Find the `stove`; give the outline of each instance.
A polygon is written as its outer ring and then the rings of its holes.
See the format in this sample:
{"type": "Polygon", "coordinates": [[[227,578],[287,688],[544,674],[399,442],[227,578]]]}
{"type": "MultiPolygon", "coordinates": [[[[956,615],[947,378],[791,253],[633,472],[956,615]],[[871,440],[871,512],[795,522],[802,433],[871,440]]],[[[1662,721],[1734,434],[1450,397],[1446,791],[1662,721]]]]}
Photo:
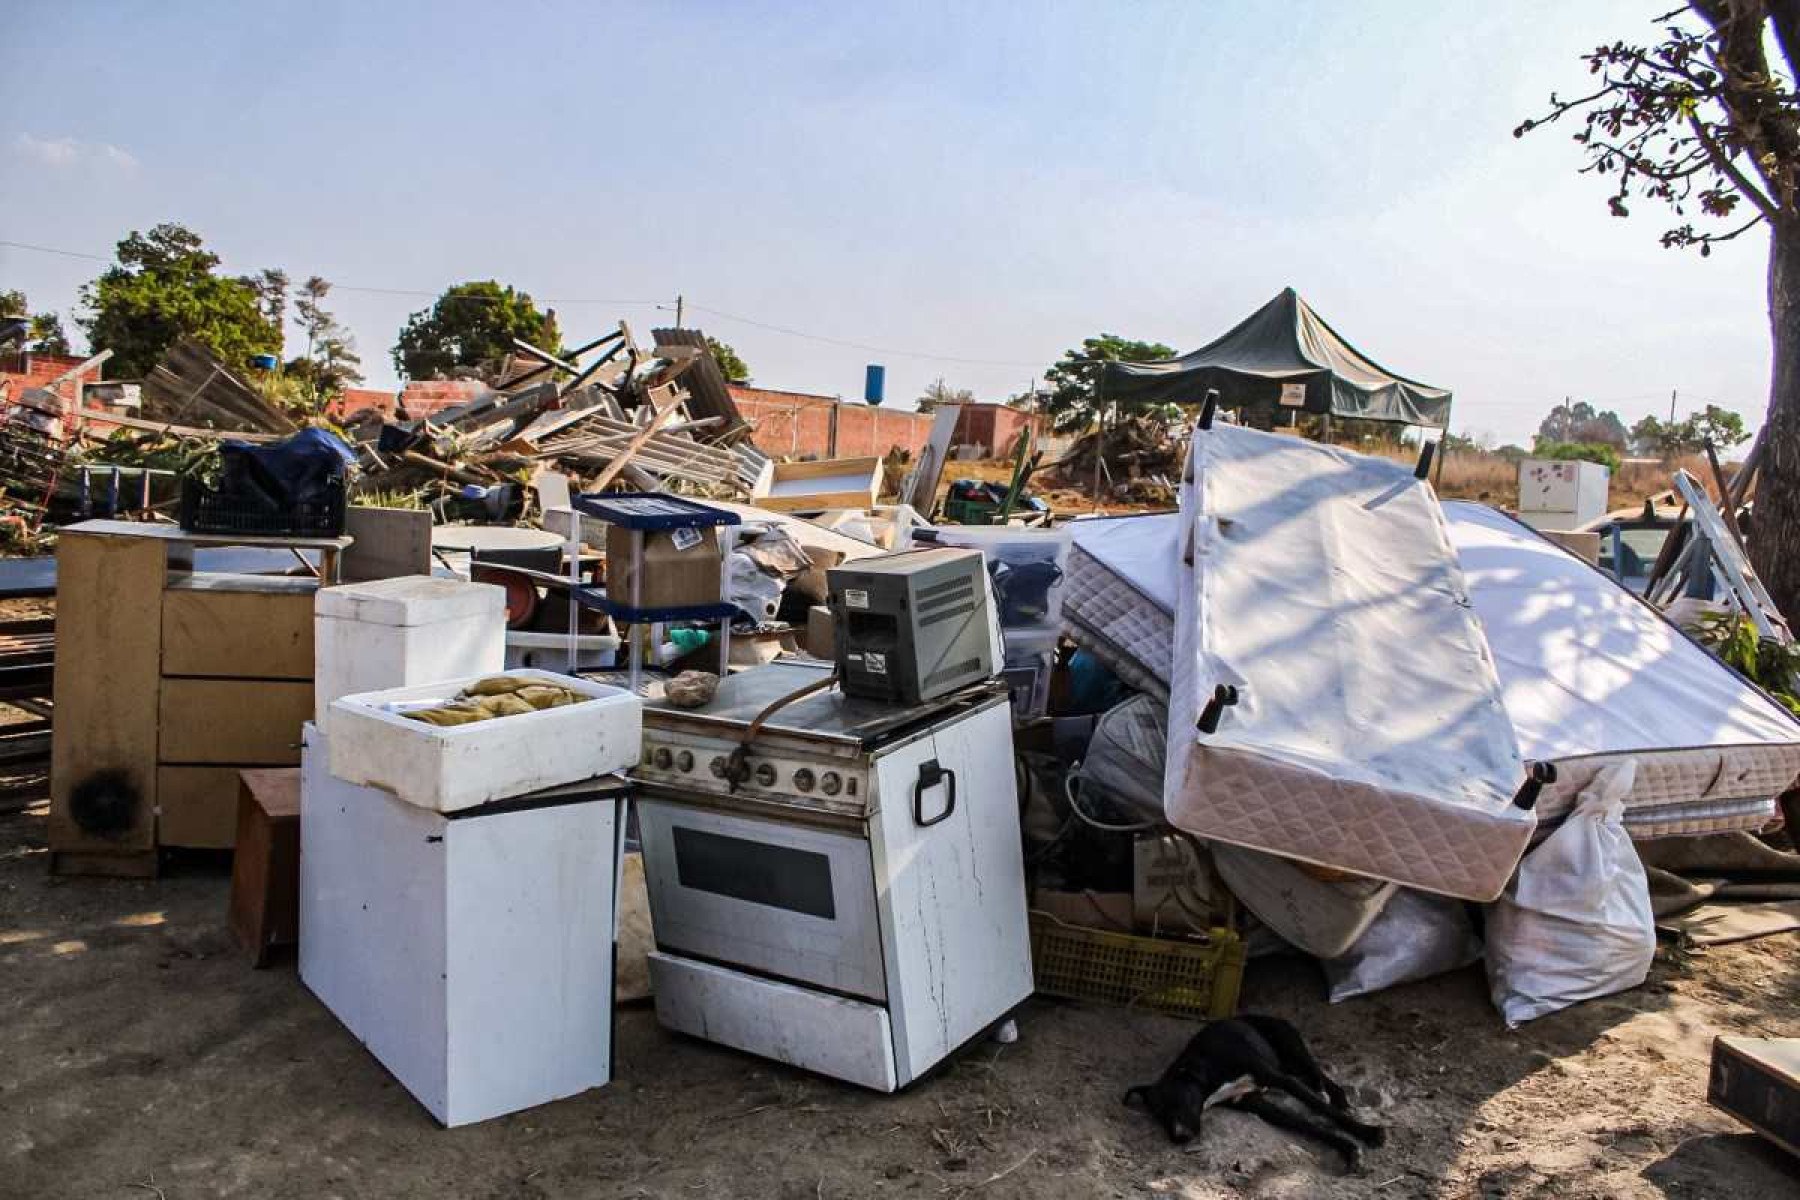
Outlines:
{"type": "Polygon", "coordinates": [[[734,756],[755,717],[776,700],[830,677],[830,664],[780,660],[727,678],[707,707],[685,711],[655,700],[645,708],[643,755],[634,776],[656,950],[650,957],[658,1019],[670,1028],[888,1092],[905,1086],[1008,1015],[1033,990],[1008,695],[992,680],[910,708],[846,697],[834,688],[805,696],[771,714],[745,753],[734,756]]]}

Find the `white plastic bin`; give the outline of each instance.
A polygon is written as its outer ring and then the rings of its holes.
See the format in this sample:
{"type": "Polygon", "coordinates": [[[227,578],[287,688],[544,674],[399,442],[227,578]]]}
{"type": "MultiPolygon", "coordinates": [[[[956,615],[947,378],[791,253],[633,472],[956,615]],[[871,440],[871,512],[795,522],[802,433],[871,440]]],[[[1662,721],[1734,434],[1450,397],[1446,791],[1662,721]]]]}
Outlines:
{"type": "Polygon", "coordinates": [[[1002,629],[1055,631],[1059,629],[1069,552],[1072,545],[1072,534],[1065,528],[1047,530],[1022,528],[942,525],[928,532],[915,530],[914,543],[981,549],[996,593],[1002,629]]]}
{"type": "Polygon", "coordinates": [[[315,601],[315,723],[324,729],[330,704],[339,697],[502,670],[505,659],[505,591],[498,586],[425,576],[406,576],[319,589],[315,601]]]}
{"type": "Polygon", "coordinates": [[[341,697],[330,705],[327,729],[332,774],[346,782],[381,788],[412,805],[441,812],[451,812],[619,771],[637,764],[641,746],[642,702],[627,690],[541,670],[515,669],[505,674],[566,687],[595,697],[590,701],[454,726],[437,726],[404,717],[392,709],[397,704],[451,699],[464,687],[492,674],[341,697]]]}

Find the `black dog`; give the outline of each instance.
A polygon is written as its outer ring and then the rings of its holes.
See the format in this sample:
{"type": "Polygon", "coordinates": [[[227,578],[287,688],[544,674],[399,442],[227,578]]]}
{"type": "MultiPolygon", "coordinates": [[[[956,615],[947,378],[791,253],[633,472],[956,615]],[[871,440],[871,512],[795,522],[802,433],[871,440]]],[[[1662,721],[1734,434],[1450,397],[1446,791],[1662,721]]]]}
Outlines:
{"type": "Polygon", "coordinates": [[[1154,1084],[1134,1086],[1124,1094],[1125,1104],[1139,1097],[1175,1143],[1185,1144],[1199,1133],[1206,1108],[1219,1103],[1255,1114],[1273,1125],[1317,1138],[1341,1152],[1352,1171],[1360,1165],[1361,1146],[1349,1134],[1374,1148],[1384,1143],[1385,1130],[1350,1116],[1344,1090],[1326,1075],[1293,1025],[1271,1016],[1248,1015],[1212,1023],[1194,1036],[1178,1057],[1154,1084]],[[1265,1091],[1282,1091],[1301,1103],[1310,1113],[1289,1109],[1261,1094],[1265,1091]]]}

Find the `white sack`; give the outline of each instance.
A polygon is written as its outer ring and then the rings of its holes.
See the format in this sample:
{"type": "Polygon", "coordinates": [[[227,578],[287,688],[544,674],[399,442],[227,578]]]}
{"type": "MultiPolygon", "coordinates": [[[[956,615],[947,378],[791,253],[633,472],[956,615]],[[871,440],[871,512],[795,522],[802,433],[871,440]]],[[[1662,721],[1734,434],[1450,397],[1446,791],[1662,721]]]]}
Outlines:
{"type": "Polygon", "coordinates": [[[1397,893],[1347,953],[1322,962],[1332,1003],[1456,970],[1475,962],[1482,956],[1482,942],[1475,934],[1462,901],[1405,888],[1397,893]]]}
{"type": "Polygon", "coordinates": [[[1636,763],[1630,760],[1606,766],[1579,797],[1572,817],[1524,858],[1516,877],[1503,896],[1487,908],[1487,961],[1492,999],[1510,1028],[1581,1001],[1633,988],[1645,980],[1655,951],[1655,929],[1646,873],[1622,823],[1623,799],[1634,783],[1636,763]]]}
{"type": "Polygon", "coordinates": [[[729,565],[730,601],[755,620],[762,621],[772,620],[775,616],[786,586],[781,578],[766,573],[753,558],[740,549],[732,553],[729,565]]]}

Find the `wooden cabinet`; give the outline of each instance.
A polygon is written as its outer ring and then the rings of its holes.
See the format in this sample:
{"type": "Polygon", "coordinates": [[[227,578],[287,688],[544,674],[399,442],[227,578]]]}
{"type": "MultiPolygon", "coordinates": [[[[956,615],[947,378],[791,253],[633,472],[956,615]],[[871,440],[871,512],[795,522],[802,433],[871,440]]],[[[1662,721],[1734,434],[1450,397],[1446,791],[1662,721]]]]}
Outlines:
{"type": "Polygon", "coordinates": [[[298,764],[301,727],[312,713],[313,607],[318,581],[312,578],[192,572],[192,545],[234,543],[316,550],[324,577],[334,579],[338,553],[349,539],[231,539],[184,534],[170,526],[95,520],[64,529],[58,544],[57,634],[49,837],[53,871],[153,875],[158,846],[230,848],[235,838],[239,769],[298,764]]]}

